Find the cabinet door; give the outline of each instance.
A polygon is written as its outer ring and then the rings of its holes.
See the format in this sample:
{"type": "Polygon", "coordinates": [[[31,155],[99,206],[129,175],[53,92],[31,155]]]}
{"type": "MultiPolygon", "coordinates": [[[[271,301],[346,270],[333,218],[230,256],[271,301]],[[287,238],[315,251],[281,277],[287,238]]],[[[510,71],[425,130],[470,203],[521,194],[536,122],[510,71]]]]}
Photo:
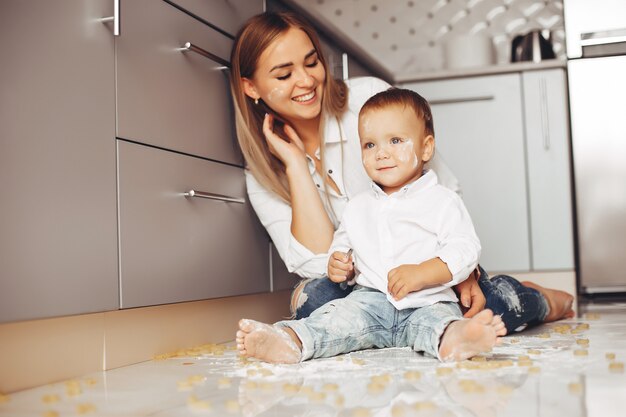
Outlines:
{"type": "Polygon", "coordinates": [[[271,242],[270,252],[272,269],[272,291],[276,291],[289,289],[293,289],[298,284],[301,279],[297,274],[291,274],[288,270],[275,247],[271,242]]]}
{"type": "Polygon", "coordinates": [[[118,308],[115,140],[114,61],[114,41],[110,28],[98,19],[114,14],[112,2],[108,0],[69,0],[60,2],[11,0],[1,0],[0,7],[3,23],[0,27],[0,48],[3,54],[0,69],[0,299],[0,322],[110,310],[118,308]]]}
{"type": "Polygon", "coordinates": [[[149,0],[133,0],[121,2],[121,35],[116,42],[118,137],[207,158],[242,165],[243,161],[235,138],[231,99],[224,63],[229,57],[232,40],[203,23],[165,2],[149,0]],[[208,57],[192,51],[184,51],[180,48],[188,42],[213,55],[208,57]]]}
{"type": "Polygon", "coordinates": [[[165,0],[168,2],[174,3],[204,20],[229,34],[234,36],[242,24],[249,18],[255,15],[263,12],[264,0],[209,0],[165,0]]]}
{"type": "Polygon", "coordinates": [[[570,269],[574,268],[572,204],[570,170],[569,123],[567,107],[567,99],[565,71],[561,69],[527,72],[523,74],[528,162],[529,198],[531,229],[532,265],[534,270],[559,269],[570,269]]]}
{"type": "Polygon", "coordinates": [[[248,202],[240,203],[184,196],[185,191],[193,190],[246,200],[244,173],[241,168],[118,140],[119,156],[120,254],[121,266],[121,306],[125,308],[212,298],[270,291],[270,277],[268,249],[269,240],[248,202]]]}
{"type": "Polygon", "coordinates": [[[430,101],[433,113],[437,150],[458,178],[463,191],[463,199],[470,213],[482,245],[481,264],[489,271],[526,271],[530,269],[524,135],[520,78],[518,74],[501,75],[406,84],[405,87],[413,89],[430,101]]]}

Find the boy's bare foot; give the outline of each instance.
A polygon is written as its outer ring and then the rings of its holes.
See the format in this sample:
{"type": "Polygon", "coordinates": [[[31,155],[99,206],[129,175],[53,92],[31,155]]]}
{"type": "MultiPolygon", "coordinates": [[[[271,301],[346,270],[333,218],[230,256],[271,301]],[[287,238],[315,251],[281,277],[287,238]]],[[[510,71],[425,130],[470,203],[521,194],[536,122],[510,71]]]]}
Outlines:
{"type": "Polygon", "coordinates": [[[455,321],[448,325],[441,339],[439,353],[443,361],[459,361],[467,359],[480,353],[488,351],[500,341],[500,336],[506,335],[506,329],[499,315],[495,317],[490,309],[485,309],[470,319],[466,319],[455,321]]]}
{"type": "Polygon", "coordinates": [[[296,335],[291,329],[278,327],[252,320],[246,319],[239,320],[239,329],[236,334],[236,342],[239,353],[244,356],[256,358],[266,362],[275,363],[286,363],[291,364],[300,362],[301,353],[301,349],[298,345],[298,340],[296,335]]]}
{"type": "Polygon", "coordinates": [[[565,318],[572,318],[575,314],[572,308],[574,297],[568,293],[563,291],[545,288],[529,281],[525,281],[521,284],[527,287],[535,289],[541,293],[544,296],[548,303],[550,311],[544,320],[544,322],[550,322],[565,318]]]}

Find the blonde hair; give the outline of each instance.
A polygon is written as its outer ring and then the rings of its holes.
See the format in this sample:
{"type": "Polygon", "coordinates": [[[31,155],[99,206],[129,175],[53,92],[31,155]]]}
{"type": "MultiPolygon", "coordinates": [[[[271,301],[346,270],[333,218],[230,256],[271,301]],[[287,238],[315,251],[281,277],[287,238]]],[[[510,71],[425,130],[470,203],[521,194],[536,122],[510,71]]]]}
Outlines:
{"type": "MultiPolygon", "coordinates": [[[[237,34],[231,53],[231,91],[233,98],[237,136],[248,169],[261,185],[274,192],[286,202],[290,202],[290,192],[286,178],[285,167],[281,160],[273,155],[270,151],[262,130],[262,126],[265,113],[273,114],[279,122],[275,130],[280,135],[284,135],[280,123],[282,117],[261,101],[257,104],[244,93],[242,78],[252,79],[257,67],[260,56],[275,39],[292,28],[301,29],[308,35],[326,72],[326,77],[323,88],[322,114],[329,114],[337,117],[345,111],[347,100],[347,88],[344,82],[332,78],[317,35],[313,27],[299,16],[289,12],[267,12],[255,16],[248,20],[237,34]]],[[[323,142],[321,148],[323,160],[323,142]]]]}

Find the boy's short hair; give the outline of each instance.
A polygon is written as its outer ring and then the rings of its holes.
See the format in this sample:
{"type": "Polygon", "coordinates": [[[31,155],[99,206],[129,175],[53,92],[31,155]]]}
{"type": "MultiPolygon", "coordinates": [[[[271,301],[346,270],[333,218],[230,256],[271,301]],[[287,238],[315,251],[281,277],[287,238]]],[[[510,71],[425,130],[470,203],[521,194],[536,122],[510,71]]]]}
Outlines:
{"type": "Polygon", "coordinates": [[[378,93],[369,98],[362,107],[359,113],[359,118],[365,113],[371,110],[381,109],[389,106],[396,105],[407,106],[413,109],[418,118],[421,118],[425,124],[425,131],[427,135],[434,135],[434,127],[432,114],[430,106],[426,99],[414,91],[406,89],[392,87],[384,91],[378,93]]]}

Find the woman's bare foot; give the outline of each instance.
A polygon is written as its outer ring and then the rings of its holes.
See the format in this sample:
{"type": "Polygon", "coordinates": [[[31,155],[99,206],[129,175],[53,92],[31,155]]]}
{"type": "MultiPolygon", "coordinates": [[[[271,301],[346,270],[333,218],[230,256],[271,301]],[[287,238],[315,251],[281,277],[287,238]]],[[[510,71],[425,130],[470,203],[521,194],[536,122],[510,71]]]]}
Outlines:
{"type": "Polygon", "coordinates": [[[544,296],[548,303],[550,311],[544,320],[544,322],[550,322],[565,318],[571,318],[575,316],[575,314],[572,308],[574,297],[568,293],[563,291],[545,288],[529,281],[525,281],[521,284],[527,287],[532,288],[538,291],[544,296]]]}
{"type": "Polygon", "coordinates": [[[500,340],[500,336],[506,335],[506,329],[499,315],[495,317],[490,309],[485,309],[470,319],[466,319],[455,321],[448,325],[441,339],[439,354],[443,361],[459,361],[464,360],[483,352],[490,351],[500,340]]]}
{"type": "Polygon", "coordinates": [[[291,329],[278,327],[252,320],[246,319],[239,320],[239,329],[236,334],[237,349],[241,355],[256,358],[266,362],[275,363],[287,363],[291,364],[300,362],[301,350],[299,339],[291,329]]]}

